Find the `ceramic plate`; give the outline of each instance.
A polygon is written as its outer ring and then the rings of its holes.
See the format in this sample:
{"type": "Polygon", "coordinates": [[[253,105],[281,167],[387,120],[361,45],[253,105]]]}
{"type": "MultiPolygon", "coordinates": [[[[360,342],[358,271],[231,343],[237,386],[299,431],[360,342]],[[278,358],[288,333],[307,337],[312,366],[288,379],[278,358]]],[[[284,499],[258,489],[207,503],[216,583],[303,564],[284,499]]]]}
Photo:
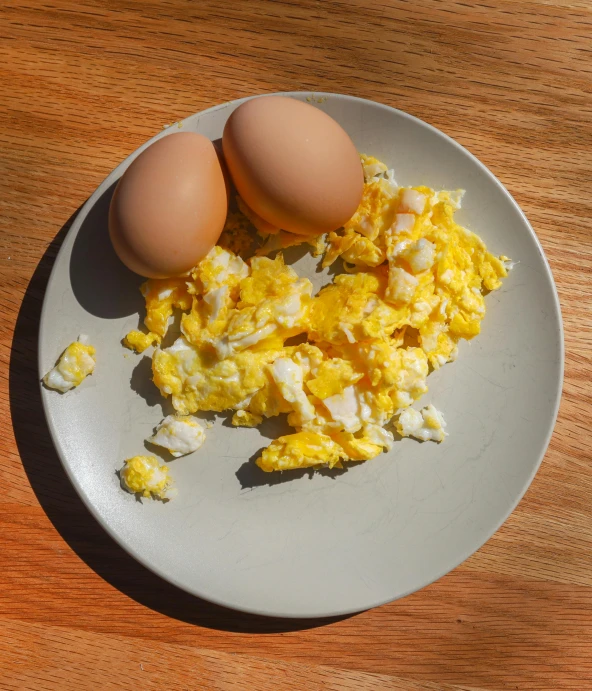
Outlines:
{"type": "MultiPolygon", "coordinates": [[[[97,370],[78,388],[64,395],[42,389],[42,397],[54,443],[72,483],[96,519],[138,561],[175,585],[214,602],[248,612],[286,617],[320,617],[360,611],[409,594],[447,573],[476,551],[503,523],[527,489],[547,448],[557,412],[562,381],[563,345],[559,305],[550,269],[532,228],[507,191],[477,159],[441,132],[409,115],[377,103],[335,94],[291,93],[292,98],[309,101],[339,121],[361,151],[376,156],[394,168],[399,184],[467,190],[457,220],[479,234],[494,254],[506,254],[518,263],[500,290],[486,297],[487,313],[479,338],[461,344],[458,359],[430,376],[422,406],[432,401],[447,417],[449,437],[440,445],[407,439],[397,442],[391,452],[365,463],[353,464],[343,474],[263,474],[252,463],[256,453],[283,430],[272,420],[257,429],[234,429],[221,419],[207,433],[207,443],[196,453],[170,462],[180,495],[171,502],[141,501],[121,490],[116,472],[126,457],[145,452],[143,441],[169,409],[150,380],[150,358],[125,351],[119,341],[131,329],[137,327],[144,304],[138,289],[142,279],[124,269],[113,253],[107,236],[107,212],[115,183],[133,159],[154,140],[176,131],[196,131],[213,139],[220,138],[227,117],[242,101],[227,103],[192,116],[155,136],[114,170],[83,207],[62,246],[47,289],[40,327],[40,376],[50,369],[63,349],[81,333],[88,334],[97,351],[97,370]]],[[[316,263],[307,254],[293,264],[319,287],[328,278],[316,272],[316,263]]]]}

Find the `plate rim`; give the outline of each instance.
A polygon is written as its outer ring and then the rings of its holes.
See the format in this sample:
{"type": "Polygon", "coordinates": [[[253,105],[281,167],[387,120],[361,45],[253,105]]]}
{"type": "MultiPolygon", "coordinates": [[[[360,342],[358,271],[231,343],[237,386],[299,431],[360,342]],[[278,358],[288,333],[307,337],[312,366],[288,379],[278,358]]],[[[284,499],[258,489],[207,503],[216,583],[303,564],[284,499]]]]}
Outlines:
{"type": "Polygon", "coordinates": [[[444,569],[416,586],[392,597],[378,599],[362,609],[346,607],[328,612],[280,612],[266,611],[253,607],[231,604],[220,598],[206,594],[179,582],[175,577],[152,563],[119,537],[109,524],[100,514],[82,488],[58,440],[58,433],[54,426],[48,402],[49,398],[41,380],[44,374],[41,358],[42,344],[47,316],[47,297],[58,275],[57,269],[61,255],[66,251],[66,242],[70,235],[78,232],[82,220],[107,188],[109,179],[118,168],[156,141],[172,132],[173,125],[163,129],[143,143],[116,165],[101,182],[80,209],[66,235],[54,260],[44,294],[38,327],[37,350],[37,366],[42,407],[54,449],[67,476],[85,506],[102,528],[115,542],[144,567],[175,587],[194,596],[224,608],[257,616],[287,619],[324,619],[355,614],[401,599],[430,585],[453,571],[486,544],[499,530],[516,508],[530,487],[547,452],[556,424],[562,398],[565,364],[564,330],[560,300],[551,267],[538,237],[525,214],[503,183],[473,154],[449,135],[427,122],[402,110],[373,100],[350,95],[323,91],[282,91],[262,93],[223,102],[192,114],[178,121],[183,123],[205,113],[212,113],[261,96],[289,96],[301,100],[325,98],[366,103],[398,115],[430,130],[441,137],[477,165],[491,183],[497,186],[518,214],[535,244],[546,270],[545,276],[550,283],[558,330],[559,358],[552,421],[543,442],[539,456],[521,490],[516,496],[510,507],[475,549],[464,551],[461,558],[454,558],[453,565],[444,569]]]}

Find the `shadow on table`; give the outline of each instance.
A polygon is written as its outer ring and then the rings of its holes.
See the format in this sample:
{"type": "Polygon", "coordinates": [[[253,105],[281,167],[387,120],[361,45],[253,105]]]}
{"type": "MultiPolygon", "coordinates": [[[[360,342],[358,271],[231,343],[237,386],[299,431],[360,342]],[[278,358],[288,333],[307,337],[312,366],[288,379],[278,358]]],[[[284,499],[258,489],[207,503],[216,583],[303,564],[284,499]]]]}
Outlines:
{"type": "MultiPolygon", "coordinates": [[[[191,624],[227,631],[253,633],[268,633],[294,631],[321,626],[339,619],[284,620],[262,617],[236,612],[195,597],[173,586],[139,564],[108,536],[87,510],[69,481],[54,449],[43,412],[37,370],[37,339],[42,302],[55,257],[76,215],[75,213],[61,229],[39,263],[28,286],[19,311],[12,344],[9,375],[10,401],[12,419],[17,446],[28,478],[37,498],[53,525],[75,553],[102,578],[126,595],[152,610],[191,624]]],[[[107,257],[111,262],[110,251],[97,240],[97,230],[103,228],[103,240],[108,243],[106,223],[107,202],[105,198],[110,189],[98,203],[92,218],[91,248],[74,247],[73,253],[82,261],[86,256],[93,265],[97,257],[107,257]]],[[[92,285],[83,286],[76,285],[79,301],[86,301],[95,312],[101,308],[94,300],[92,285]]],[[[83,263],[79,267],[80,275],[98,282],[96,289],[108,281],[105,276],[89,269],[83,263]]],[[[89,230],[83,226],[81,233],[89,230]]],[[[123,305],[124,312],[130,307],[123,305]]]]}

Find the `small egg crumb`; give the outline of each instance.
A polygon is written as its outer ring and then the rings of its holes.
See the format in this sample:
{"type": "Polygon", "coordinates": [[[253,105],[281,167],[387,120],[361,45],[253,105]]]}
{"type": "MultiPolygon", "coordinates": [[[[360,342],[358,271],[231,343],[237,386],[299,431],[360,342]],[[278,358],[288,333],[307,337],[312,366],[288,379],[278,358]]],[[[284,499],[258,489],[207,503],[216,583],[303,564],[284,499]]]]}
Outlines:
{"type": "Polygon", "coordinates": [[[129,332],[123,339],[122,342],[125,347],[138,353],[142,353],[150,346],[159,341],[159,336],[151,332],[146,334],[137,330],[129,332]]]}
{"type": "Polygon", "coordinates": [[[55,367],[44,376],[43,381],[47,387],[64,393],[77,386],[89,375],[93,372],[96,363],[95,348],[88,343],[88,337],[82,333],[77,340],[69,345],[62,354],[55,367]]]}
{"type": "Polygon", "coordinates": [[[155,434],[147,439],[148,442],[166,449],[175,457],[178,457],[189,454],[199,449],[205,440],[205,434],[203,428],[195,417],[191,416],[176,416],[170,415],[163,419],[156,429],[155,434]]]}
{"type": "Polygon", "coordinates": [[[232,420],[232,425],[239,427],[255,427],[262,423],[263,419],[262,416],[255,414],[249,412],[245,410],[239,410],[234,413],[232,420]]]}
{"type": "Polygon", "coordinates": [[[327,238],[326,234],[317,236],[316,238],[307,238],[306,241],[312,248],[312,257],[319,257],[324,254],[327,249],[327,238]]]}
{"type": "Polygon", "coordinates": [[[411,436],[423,441],[430,441],[443,442],[448,433],[445,431],[446,423],[442,414],[431,403],[420,411],[410,408],[405,409],[400,415],[396,424],[396,430],[403,437],[407,437],[411,436]]]}
{"type": "Polygon", "coordinates": [[[138,494],[146,498],[157,498],[163,500],[169,500],[176,496],[177,490],[172,487],[172,481],[168,474],[170,469],[164,464],[160,464],[155,456],[136,456],[125,460],[125,464],[120,473],[122,487],[131,493],[138,494]]]}

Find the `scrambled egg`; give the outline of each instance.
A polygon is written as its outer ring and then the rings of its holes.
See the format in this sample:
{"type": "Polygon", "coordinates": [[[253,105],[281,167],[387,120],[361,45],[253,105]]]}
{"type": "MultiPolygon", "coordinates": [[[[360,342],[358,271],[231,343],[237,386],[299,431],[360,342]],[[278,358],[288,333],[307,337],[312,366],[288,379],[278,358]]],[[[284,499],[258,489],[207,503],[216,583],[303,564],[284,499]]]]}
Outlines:
{"type": "Polygon", "coordinates": [[[172,456],[179,457],[193,452],[200,448],[205,440],[205,434],[203,429],[199,422],[195,417],[189,416],[175,416],[169,415],[158,425],[154,434],[146,440],[150,443],[159,446],[170,452],[172,456]]]}
{"type": "Polygon", "coordinates": [[[267,472],[314,466],[319,464],[319,458],[323,457],[323,462],[327,467],[331,468],[347,457],[343,449],[328,436],[314,432],[302,431],[291,435],[281,437],[273,441],[268,448],[264,450],[258,464],[261,469],[267,472]]]}
{"type": "Polygon", "coordinates": [[[124,466],[120,472],[120,476],[122,487],[131,493],[147,498],[155,498],[164,500],[173,499],[177,492],[172,486],[172,482],[169,476],[169,468],[164,464],[160,464],[155,456],[136,456],[126,460],[124,466]]]}
{"type": "Polygon", "coordinates": [[[409,408],[405,409],[399,416],[396,426],[397,432],[403,437],[412,436],[422,441],[431,441],[442,442],[447,435],[445,431],[446,423],[440,411],[439,411],[431,404],[419,411],[409,408]]]}
{"type": "Polygon", "coordinates": [[[256,462],[266,472],[319,466],[338,467],[345,461],[365,461],[392,447],[395,429],[399,435],[440,442],[446,437],[444,417],[431,405],[419,412],[410,407],[426,393],[428,373],[457,358],[459,340],[478,336],[485,311],[484,293],[498,289],[511,264],[506,257],[489,254],[481,238],[454,222],[454,214],[461,204],[462,192],[435,191],[424,186],[399,188],[391,171],[377,159],[362,156],[365,178],[362,202],[351,220],[341,230],[307,240],[326,268],[341,258],[346,269],[314,296],[311,283],[285,264],[280,253],[273,260],[264,254],[289,242],[278,229],[258,228],[269,240],[246,262],[246,220],[232,213],[224,238],[190,274],[181,278],[147,281],[142,289],[146,302],[147,335],[131,332],[126,343],[140,352],[146,344],[157,343],[152,364],[154,383],[182,417],[200,411],[233,411],[232,425],[254,427],[265,419],[284,413],[295,432],[273,441],[256,462]],[[181,334],[170,348],[160,347],[174,309],[181,309],[181,334]]]}
{"type": "Polygon", "coordinates": [[[62,392],[66,392],[80,384],[88,375],[92,374],[96,363],[95,348],[88,343],[88,336],[80,335],[77,341],[73,342],[65,349],[55,367],[44,376],[43,381],[47,387],[62,392]]]}
{"type": "Polygon", "coordinates": [[[135,329],[127,334],[122,341],[124,346],[138,353],[141,353],[156,342],[160,342],[156,334],[150,333],[146,334],[135,329]]]}

